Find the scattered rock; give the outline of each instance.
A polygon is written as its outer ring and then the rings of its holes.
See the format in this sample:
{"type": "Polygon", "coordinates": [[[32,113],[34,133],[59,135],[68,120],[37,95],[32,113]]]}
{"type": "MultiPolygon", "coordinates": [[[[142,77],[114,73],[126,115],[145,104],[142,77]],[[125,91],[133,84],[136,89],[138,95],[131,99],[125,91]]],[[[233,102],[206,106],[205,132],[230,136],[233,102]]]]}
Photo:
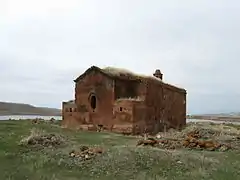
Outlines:
{"type": "Polygon", "coordinates": [[[222,143],[218,142],[215,140],[211,140],[220,133],[212,130],[200,129],[195,129],[193,130],[188,132],[183,136],[179,136],[175,139],[171,138],[165,138],[164,140],[164,136],[159,136],[155,139],[156,138],[152,138],[142,139],[137,142],[137,146],[143,145],[144,146],[153,146],[165,149],[177,149],[182,148],[197,149],[201,150],[203,149],[211,151],[215,151],[217,150],[222,151],[226,151],[232,148],[230,147],[232,146],[222,143]]]}
{"type": "Polygon", "coordinates": [[[46,147],[55,147],[63,144],[64,143],[64,139],[60,135],[52,134],[45,134],[39,135],[41,134],[37,134],[35,135],[31,135],[28,137],[23,139],[21,142],[22,145],[39,146],[46,147]]]}
{"type": "Polygon", "coordinates": [[[39,124],[40,122],[40,120],[38,119],[33,119],[32,122],[32,124],[39,124]]]}
{"type": "Polygon", "coordinates": [[[144,146],[151,145],[149,146],[154,146],[159,143],[158,142],[158,141],[152,138],[147,138],[149,139],[144,140],[146,139],[140,140],[137,142],[137,146],[144,145],[144,146]]]}
{"type": "Polygon", "coordinates": [[[225,152],[226,151],[230,149],[231,149],[231,147],[226,145],[222,145],[219,149],[219,151],[225,152]]]}
{"type": "Polygon", "coordinates": [[[75,155],[74,151],[73,151],[68,154],[72,157],[75,157],[75,155]]]}
{"type": "Polygon", "coordinates": [[[91,148],[86,146],[82,146],[81,148],[80,146],[80,151],[77,151],[73,150],[69,153],[70,157],[79,158],[81,160],[88,160],[94,158],[96,155],[101,154],[103,153],[103,149],[98,147],[91,148]]]}
{"type": "Polygon", "coordinates": [[[85,151],[89,149],[89,147],[87,146],[81,146],[80,149],[80,151],[85,151]]]}
{"type": "Polygon", "coordinates": [[[54,117],[53,119],[52,117],[49,121],[51,122],[49,123],[54,123],[55,121],[54,117]]]}
{"type": "Polygon", "coordinates": [[[160,139],[162,137],[159,133],[156,137],[156,138],[160,139]]]}
{"type": "Polygon", "coordinates": [[[177,164],[183,164],[183,161],[182,163],[179,159],[177,162],[177,164]]]}

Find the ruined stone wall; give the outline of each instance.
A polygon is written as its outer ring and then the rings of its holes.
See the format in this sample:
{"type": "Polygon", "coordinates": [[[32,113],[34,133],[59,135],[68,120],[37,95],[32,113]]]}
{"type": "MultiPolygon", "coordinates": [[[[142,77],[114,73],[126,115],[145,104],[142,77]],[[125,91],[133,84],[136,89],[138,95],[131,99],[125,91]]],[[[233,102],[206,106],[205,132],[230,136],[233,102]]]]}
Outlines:
{"type": "Polygon", "coordinates": [[[145,97],[146,91],[146,87],[141,82],[137,81],[133,81],[123,80],[115,79],[114,84],[114,94],[115,100],[120,98],[123,99],[123,98],[128,99],[137,98],[144,99],[145,97]]]}
{"type": "Polygon", "coordinates": [[[115,98],[114,109],[114,116],[113,120],[114,124],[112,131],[119,132],[128,132],[133,134],[137,134],[139,132],[144,131],[144,125],[143,121],[144,113],[142,106],[145,98],[146,92],[146,88],[145,84],[144,84],[139,81],[131,81],[121,80],[115,79],[114,94],[115,98]],[[140,122],[134,122],[140,120],[138,121],[143,120],[140,122]]]}
{"type": "Polygon", "coordinates": [[[77,105],[76,107],[75,103],[63,102],[62,105],[62,126],[69,127],[71,128],[74,127],[78,124],[77,120],[79,115],[77,111],[77,105]]]}
{"type": "Polygon", "coordinates": [[[131,99],[117,99],[114,105],[113,112],[113,119],[114,125],[112,129],[112,131],[117,132],[128,132],[132,134],[139,134],[139,133],[144,131],[145,125],[145,113],[145,108],[144,101],[142,101],[131,99]]]}
{"type": "Polygon", "coordinates": [[[153,81],[149,81],[147,84],[147,93],[145,101],[146,109],[146,127],[148,132],[154,132],[163,131],[164,129],[164,125],[167,129],[170,128],[182,128],[186,123],[186,94],[185,92],[178,89],[175,89],[165,84],[158,83],[153,81]]]}
{"type": "Polygon", "coordinates": [[[147,123],[146,118],[146,107],[144,103],[144,101],[139,101],[141,102],[135,102],[134,106],[133,107],[133,134],[142,134],[146,132],[147,123]]]}
{"type": "Polygon", "coordinates": [[[130,132],[134,134],[145,133],[156,133],[164,130],[165,127],[170,128],[180,128],[186,124],[186,94],[185,92],[171,86],[157,82],[156,79],[144,79],[140,81],[136,80],[121,80],[118,78],[113,79],[98,71],[93,70],[77,81],[75,85],[75,104],[63,103],[63,124],[70,126],[88,127],[92,126],[97,127],[98,125],[102,126],[106,129],[116,132],[130,132]],[[66,110],[71,107],[73,109],[72,113],[66,110]]]}
{"type": "Polygon", "coordinates": [[[97,71],[92,71],[83,78],[76,82],[75,91],[75,97],[77,108],[78,113],[79,111],[79,118],[78,120],[79,124],[87,124],[102,125],[107,128],[110,128],[112,125],[113,108],[114,98],[114,81],[108,77],[97,71]]]}

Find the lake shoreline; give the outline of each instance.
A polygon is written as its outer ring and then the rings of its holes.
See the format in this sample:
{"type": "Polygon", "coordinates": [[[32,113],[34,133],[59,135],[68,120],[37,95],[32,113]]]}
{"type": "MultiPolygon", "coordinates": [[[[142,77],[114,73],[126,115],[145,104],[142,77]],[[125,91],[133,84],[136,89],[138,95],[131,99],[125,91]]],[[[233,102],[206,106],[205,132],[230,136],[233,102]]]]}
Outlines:
{"type": "MultiPolygon", "coordinates": [[[[21,120],[38,119],[49,120],[53,118],[54,119],[58,120],[62,120],[62,116],[50,116],[34,115],[16,115],[4,116],[0,115],[0,121],[5,120],[21,120]]],[[[225,123],[236,124],[240,124],[240,121],[235,119],[217,119],[199,119],[187,118],[187,123],[197,122],[207,123],[214,123],[218,124],[225,123]]]]}
{"type": "Polygon", "coordinates": [[[4,116],[0,115],[0,121],[3,120],[19,120],[34,119],[38,119],[51,120],[49,119],[53,118],[57,120],[62,120],[62,116],[50,116],[34,115],[12,115],[8,116],[10,115],[4,116]]]}

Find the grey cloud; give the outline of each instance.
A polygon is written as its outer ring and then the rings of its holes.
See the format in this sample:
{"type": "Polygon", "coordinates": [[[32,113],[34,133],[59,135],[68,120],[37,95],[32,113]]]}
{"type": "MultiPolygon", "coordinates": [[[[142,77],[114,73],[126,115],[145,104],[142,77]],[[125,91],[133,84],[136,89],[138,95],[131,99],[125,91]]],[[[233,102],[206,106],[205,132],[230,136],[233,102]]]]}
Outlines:
{"type": "MultiPolygon", "coordinates": [[[[73,95],[73,79],[91,65],[106,66],[116,66],[126,68],[143,74],[152,74],[155,69],[159,68],[163,71],[165,80],[169,83],[184,87],[188,90],[188,112],[222,111],[227,110],[235,110],[238,105],[237,99],[240,91],[240,81],[237,77],[240,53],[238,49],[240,40],[239,31],[240,26],[238,22],[240,3],[236,1],[216,0],[210,2],[206,0],[196,1],[166,1],[152,0],[147,2],[143,0],[100,1],[88,0],[78,4],[77,1],[71,1],[73,10],[64,11],[64,9],[47,11],[41,14],[41,9],[36,9],[38,14],[34,14],[34,10],[29,10],[30,16],[19,16],[15,22],[7,16],[0,19],[0,69],[0,80],[4,87],[0,90],[1,100],[19,101],[36,104],[43,104],[51,106],[58,106],[62,100],[71,99],[73,95]]],[[[40,8],[48,7],[48,3],[40,8]]]]}

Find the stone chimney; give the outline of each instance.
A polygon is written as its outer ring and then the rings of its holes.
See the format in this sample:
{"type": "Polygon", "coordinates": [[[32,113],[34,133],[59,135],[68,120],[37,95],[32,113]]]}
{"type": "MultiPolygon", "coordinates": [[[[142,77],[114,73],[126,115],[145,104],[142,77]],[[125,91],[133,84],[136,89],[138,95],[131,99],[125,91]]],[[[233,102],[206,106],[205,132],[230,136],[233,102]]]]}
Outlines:
{"type": "Polygon", "coordinates": [[[159,69],[157,69],[153,75],[154,76],[157,78],[161,79],[162,81],[163,75],[159,69]]]}

